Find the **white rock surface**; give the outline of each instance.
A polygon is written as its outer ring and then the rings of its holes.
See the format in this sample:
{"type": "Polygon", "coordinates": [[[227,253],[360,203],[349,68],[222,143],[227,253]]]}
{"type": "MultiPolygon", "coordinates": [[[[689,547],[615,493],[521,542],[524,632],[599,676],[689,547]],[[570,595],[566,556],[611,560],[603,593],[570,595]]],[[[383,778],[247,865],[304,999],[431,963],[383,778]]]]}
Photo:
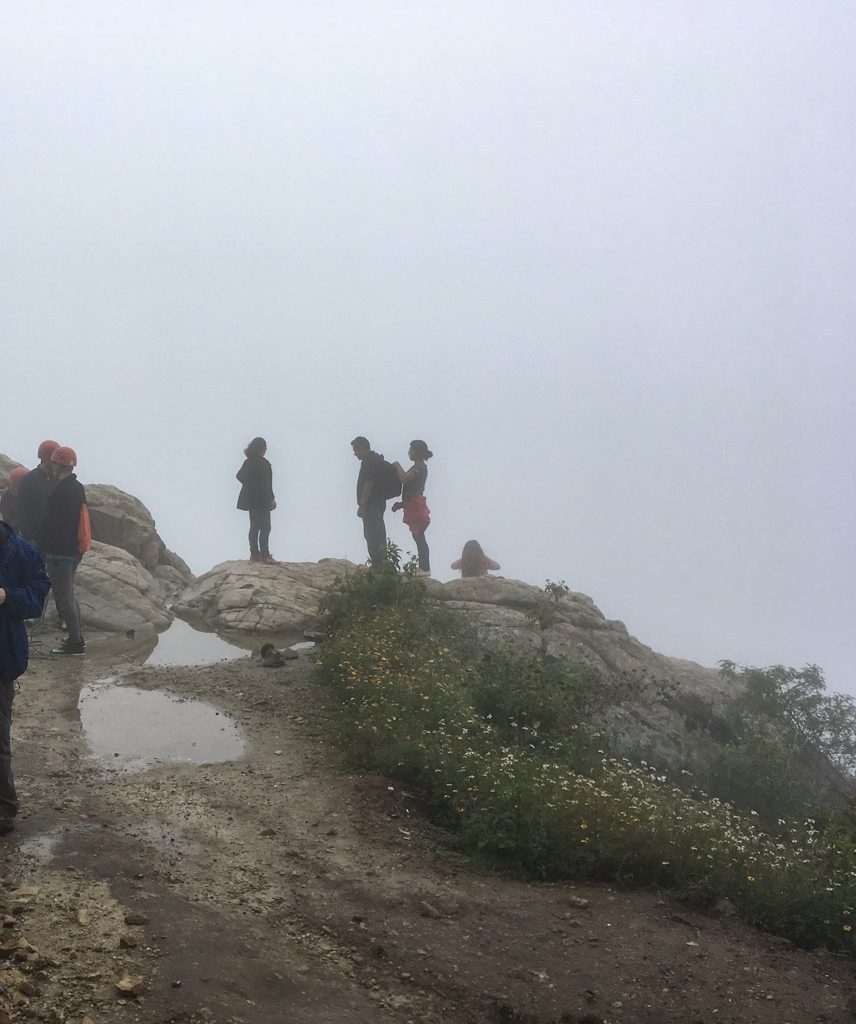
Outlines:
{"type": "Polygon", "coordinates": [[[166,606],[164,589],[136,558],[122,549],[96,541],[83,558],[77,573],[76,590],[85,632],[86,628],[113,631],[164,629],[171,623],[173,616],[166,606]]]}
{"type": "Polygon", "coordinates": [[[197,627],[217,630],[268,634],[293,631],[317,622],[319,602],[325,589],[337,577],[354,571],[357,567],[348,561],[336,559],[325,559],[316,563],[284,563],[279,566],[270,566],[242,561],[230,561],[219,564],[198,579],[184,591],[173,607],[175,613],[197,627]]]}

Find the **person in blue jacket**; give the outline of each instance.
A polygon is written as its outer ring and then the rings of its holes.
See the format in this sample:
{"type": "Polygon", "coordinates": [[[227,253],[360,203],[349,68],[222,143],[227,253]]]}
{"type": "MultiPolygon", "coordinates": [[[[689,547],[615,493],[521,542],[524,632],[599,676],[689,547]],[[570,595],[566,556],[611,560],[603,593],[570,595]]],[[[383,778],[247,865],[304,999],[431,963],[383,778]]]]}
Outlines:
{"type": "Polygon", "coordinates": [[[50,586],[41,555],[6,523],[0,522],[0,835],[5,835],[14,830],[18,804],[12,769],[11,736],[12,709],[15,680],[25,672],[28,662],[28,643],[24,620],[41,617],[50,586]]]}

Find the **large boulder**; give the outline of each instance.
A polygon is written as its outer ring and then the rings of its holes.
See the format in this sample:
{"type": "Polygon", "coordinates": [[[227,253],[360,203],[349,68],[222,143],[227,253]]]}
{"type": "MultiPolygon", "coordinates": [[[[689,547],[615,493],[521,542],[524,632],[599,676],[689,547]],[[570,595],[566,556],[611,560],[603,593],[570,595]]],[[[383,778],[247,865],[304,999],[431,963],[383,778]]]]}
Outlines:
{"type": "Polygon", "coordinates": [[[173,617],[167,607],[165,589],[136,558],[121,548],[95,541],[82,560],[76,576],[76,595],[80,606],[84,628],[98,629],[110,631],[160,632],[168,627],[173,617]]]}
{"type": "Polygon", "coordinates": [[[347,560],[325,559],[316,563],[284,563],[278,566],[269,566],[243,561],[229,561],[216,566],[189,586],[172,607],[175,614],[198,627],[217,631],[271,634],[295,631],[317,623],[319,602],[325,589],[337,578],[358,568],[347,560]]]}
{"type": "Polygon", "coordinates": [[[101,484],[88,484],[86,488],[93,538],[106,544],[121,548],[133,555],[148,571],[158,577],[170,592],[177,593],[193,580],[193,573],[180,557],[167,549],[156,529],[155,522],[150,512],[140,500],[114,486],[101,484]]]}

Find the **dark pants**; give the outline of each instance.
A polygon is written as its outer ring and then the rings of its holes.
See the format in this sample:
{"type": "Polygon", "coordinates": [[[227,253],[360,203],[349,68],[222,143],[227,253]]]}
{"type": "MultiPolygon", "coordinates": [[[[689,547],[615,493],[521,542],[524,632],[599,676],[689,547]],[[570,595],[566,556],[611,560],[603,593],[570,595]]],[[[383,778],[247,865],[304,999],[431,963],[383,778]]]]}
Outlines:
{"type": "Polygon", "coordinates": [[[249,542],[251,554],[256,555],[269,556],[269,537],[271,530],[271,517],[270,510],[249,509],[249,515],[250,519],[249,542]]]}
{"type": "Polygon", "coordinates": [[[12,769],[11,735],[12,708],[14,693],[14,683],[10,681],[0,680],[0,817],[14,817],[18,809],[18,804],[12,769]]]}
{"type": "Polygon", "coordinates": [[[79,561],[69,557],[48,556],[45,561],[59,615],[66,625],[70,640],[75,643],[82,641],[80,611],[75,595],[75,576],[79,561]]]}
{"type": "Polygon", "coordinates": [[[368,553],[372,566],[379,566],[386,561],[386,550],[387,538],[384,517],[386,506],[386,501],[377,501],[364,504],[362,516],[364,535],[366,541],[368,553]]]}
{"type": "Polygon", "coordinates": [[[430,571],[430,564],[429,549],[425,537],[425,530],[418,533],[414,533],[413,536],[417,549],[419,566],[420,570],[430,571]]]}

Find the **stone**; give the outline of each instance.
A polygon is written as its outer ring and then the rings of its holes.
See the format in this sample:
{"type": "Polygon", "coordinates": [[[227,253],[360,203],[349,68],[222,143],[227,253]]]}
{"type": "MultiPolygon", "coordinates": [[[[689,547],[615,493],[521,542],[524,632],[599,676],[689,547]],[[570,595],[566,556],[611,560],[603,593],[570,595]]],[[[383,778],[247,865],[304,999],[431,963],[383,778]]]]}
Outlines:
{"type": "Polygon", "coordinates": [[[169,550],[157,532],[154,517],[139,499],[114,486],[102,484],[86,484],[93,539],[122,549],[133,555],[150,573],[159,576],[167,587],[174,589],[176,593],[194,579],[193,573],[181,557],[169,550]]]}
{"type": "Polygon", "coordinates": [[[241,561],[231,561],[219,564],[193,582],[172,607],[174,613],[197,627],[226,632],[266,633],[271,634],[300,630],[317,623],[319,602],[325,590],[336,578],[359,570],[357,566],[344,560],[326,559],[317,563],[283,563],[276,567],[241,561]]]}
{"type": "Polygon", "coordinates": [[[150,919],[145,913],[137,911],[128,911],[125,915],[124,920],[127,925],[143,925],[148,924],[150,919]]]}
{"type": "Polygon", "coordinates": [[[130,934],[122,934],[119,939],[119,947],[123,949],[132,949],[137,947],[138,941],[136,937],[130,934]]]}
{"type": "Polygon", "coordinates": [[[144,982],[143,976],[137,975],[126,975],[114,984],[119,993],[124,996],[136,997],[141,990],[144,982]]]}
{"type": "Polygon", "coordinates": [[[148,630],[162,631],[168,627],[173,617],[166,605],[166,595],[158,582],[140,561],[123,549],[102,542],[94,541],[92,547],[83,557],[76,578],[76,595],[80,605],[84,627],[113,631],[144,633],[148,630]]]}

